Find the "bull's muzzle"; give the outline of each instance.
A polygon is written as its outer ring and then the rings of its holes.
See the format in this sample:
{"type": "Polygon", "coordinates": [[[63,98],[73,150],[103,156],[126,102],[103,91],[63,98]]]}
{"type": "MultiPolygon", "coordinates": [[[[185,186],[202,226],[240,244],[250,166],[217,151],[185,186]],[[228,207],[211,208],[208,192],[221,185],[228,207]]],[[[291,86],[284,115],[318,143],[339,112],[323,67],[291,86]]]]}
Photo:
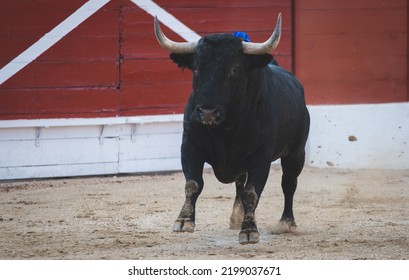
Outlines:
{"type": "Polygon", "coordinates": [[[208,126],[212,126],[220,124],[224,119],[224,116],[223,111],[220,107],[216,106],[197,106],[196,109],[196,119],[201,123],[208,126]]]}

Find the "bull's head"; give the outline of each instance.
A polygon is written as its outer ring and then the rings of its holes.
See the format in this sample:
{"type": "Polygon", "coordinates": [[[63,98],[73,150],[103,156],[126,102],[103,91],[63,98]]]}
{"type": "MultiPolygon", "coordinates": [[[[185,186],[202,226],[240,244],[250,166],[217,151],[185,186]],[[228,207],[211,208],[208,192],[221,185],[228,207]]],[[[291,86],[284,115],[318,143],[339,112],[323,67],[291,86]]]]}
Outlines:
{"type": "Polygon", "coordinates": [[[206,125],[218,125],[230,116],[234,117],[245,109],[245,103],[252,102],[254,93],[259,87],[261,76],[256,74],[273,59],[269,53],[278,45],[281,34],[281,12],[278,16],[276,27],[270,38],[265,43],[251,43],[229,34],[214,34],[203,37],[197,42],[175,42],[167,38],[163,33],[155,16],[154,31],[160,45],[170,52],[170,58],[180,67],[189,69],[193,71],[193,98],[195,103],[191,118],[206,125]]]}

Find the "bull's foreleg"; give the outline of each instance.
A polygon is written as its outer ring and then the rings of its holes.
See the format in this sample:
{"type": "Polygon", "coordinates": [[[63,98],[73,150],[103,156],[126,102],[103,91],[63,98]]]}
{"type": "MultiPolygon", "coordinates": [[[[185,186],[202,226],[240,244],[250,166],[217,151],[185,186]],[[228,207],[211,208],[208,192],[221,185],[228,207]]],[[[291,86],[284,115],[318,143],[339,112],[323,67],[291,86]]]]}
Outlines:
{"type": "Polygon", "coordinates": [[[196,153],[195,149],[184,140],[184,142],[182,145],[182,168],[186,179],[185,190],[185,201],[183,206],[177,219],[174,224],[173,229],[174,232],[193,232],[195,225],[195,210],[196,202],[199,196],[202,191],[204,183],[202,178],[203,168],[204,163],[200,160],[198,155],[196,153]]]}
{"type": "Polygon", "coordinates": [[[305,154],[304,147],[300,147],[298,150],[285,157],[281,158],[281,163],[283,172],[282,179],[282,188],[284,195],[284,210],[280,222],[282,224],[287,225],[290,231],[296,229],[296,224],[293,212],[293,199],[297,186],[297,179],[301,172],[303,168],[305,159],[305,154]]]}
{"type": "Polygon", "coordinates": [[[195,207],[197,199],[201,192],[203,185],[201,187],[195,180],[187,180],[185,187],[185,194],[186,196],[184,204],[177,219],[174,224],[173,229],[174,232],[193,232],[195,225],[195,207]]]}
{"type": "Polygon", "coordinates": [[[256,223],[255,215],[255,211],[269,174],[270,164],[266,164],[260,168],[249,172],[247,182],[245,186],[241,192],[241,199],[243,204],[244,212],[244,218],[242,224],[241,230],[239,234],[239,244],[259,243],[259,234],[256,223]]]}
{"type": "Polygon", "coordinates": [[[241,193],[243,189],[246,182],[247,176],[247,174],[244,174],[238,178],[235,182],[236,188],[236,195],[231,216],[230,219],[230,229],[240,229],[242,222],[243,222],[244,212],[243,206],[241,198],[241,193]]]}

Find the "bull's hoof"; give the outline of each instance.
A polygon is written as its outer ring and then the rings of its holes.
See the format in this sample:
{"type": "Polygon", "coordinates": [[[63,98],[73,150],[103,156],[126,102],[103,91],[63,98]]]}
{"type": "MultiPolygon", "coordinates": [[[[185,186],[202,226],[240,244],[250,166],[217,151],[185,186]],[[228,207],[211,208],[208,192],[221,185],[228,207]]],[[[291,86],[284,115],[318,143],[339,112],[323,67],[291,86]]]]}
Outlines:
{"type": "Polygon", "coordinates": [[[248,244],[252,244],[259,243],[259,239],[260,235],[258,231],[252,230],[244,230],[239,233],[239,243],[243,245],[248,244]]]}
{"type": "Polygon", "coordinates": [[[296,222],[294,220],[290,219],[283,219],[283,217],[280,221],[280,226],[281,226],[283,230],[290,232],[294,232],[296,230],[297,226],[296,222]]]}
{"type": "Polygon", "coordinates": [[[189,219],[179,219],[174,223],[173,230],[175,232],[194,232],[194,229],[195,225],[193,221],[189,219]]]}

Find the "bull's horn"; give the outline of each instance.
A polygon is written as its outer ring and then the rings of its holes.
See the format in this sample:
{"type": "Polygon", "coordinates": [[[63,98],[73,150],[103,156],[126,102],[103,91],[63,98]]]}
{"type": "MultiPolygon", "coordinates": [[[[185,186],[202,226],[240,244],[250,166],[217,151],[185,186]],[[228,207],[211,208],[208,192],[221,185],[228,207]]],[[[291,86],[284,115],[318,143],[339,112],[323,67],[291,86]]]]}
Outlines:
{"type": "Polygon", "coordinates": [[[154,23],[154,32],[157,39],[160,45],[165,49],[171,53],[177,53],[181,54],[186,53],[194,53],[195,51],[195,47],[197,46],[197,42],[182,42],[184,43],[175,42],[167,38],[161,30],[157,16],[155,16],[154,23]]]}
{"type": "Polygon", "coordinates": [[[263,43],[260,43],[242,42],[243,47],[243,51],[244,53],[253,55],[270,53],[271,51],[277,47],[280,40],[281,34],[281,28],[282,16],[280,12],[277,19],[277,21],[276,26],[273,33],[269,39],[263,43]]]}

